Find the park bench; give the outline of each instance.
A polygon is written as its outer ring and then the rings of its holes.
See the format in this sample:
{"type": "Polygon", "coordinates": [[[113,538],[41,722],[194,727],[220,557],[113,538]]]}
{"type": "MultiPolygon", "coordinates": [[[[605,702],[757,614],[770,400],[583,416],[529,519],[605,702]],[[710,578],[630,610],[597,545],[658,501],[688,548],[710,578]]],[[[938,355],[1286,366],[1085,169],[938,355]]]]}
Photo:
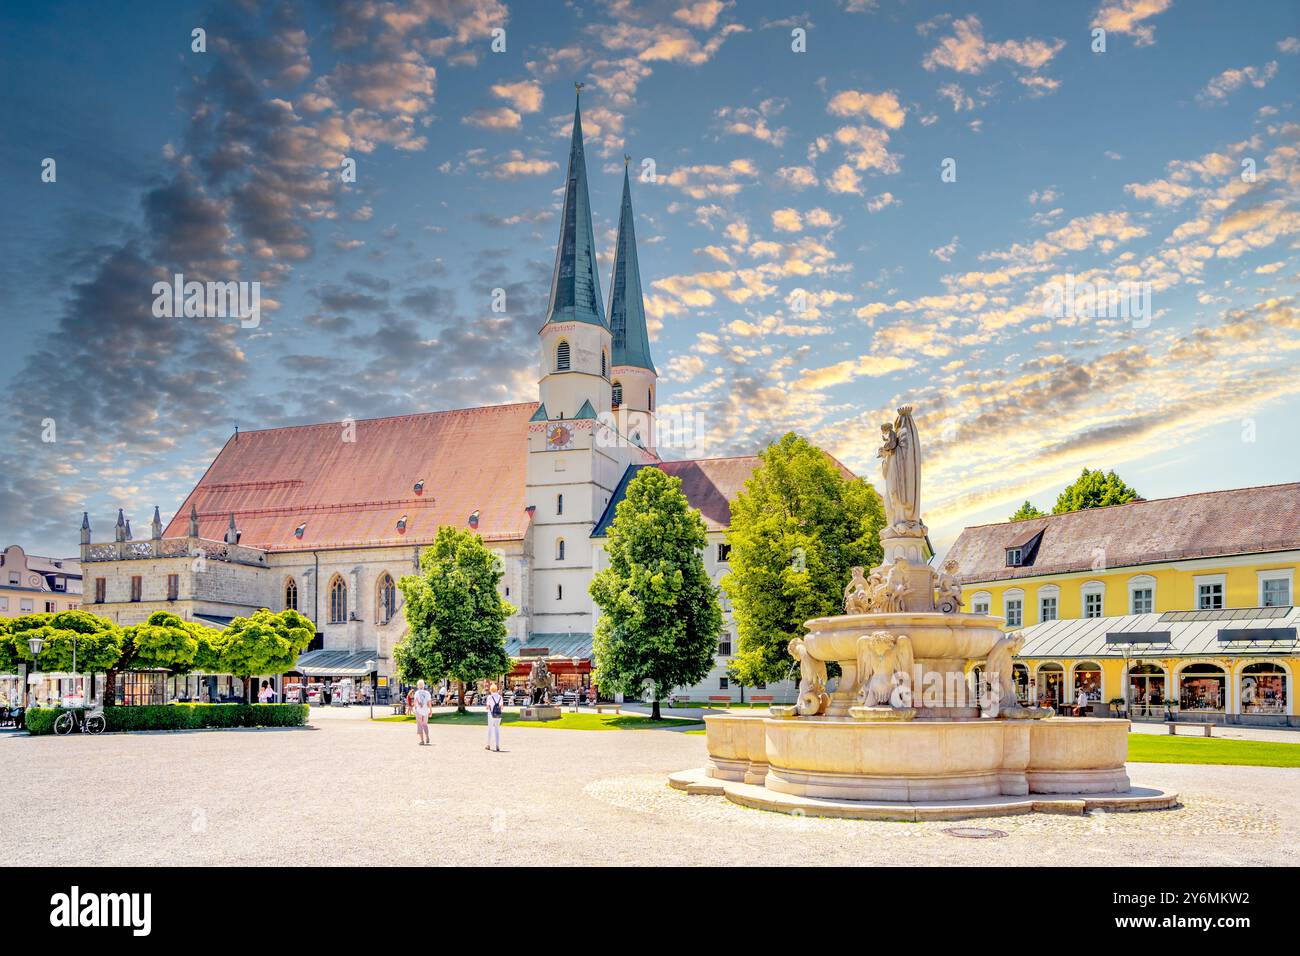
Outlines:
{"type": "Polygon", "coordinates": [[[669,707],[677,707],[687,703],[689,699],[686,695],[679,694],[675,694],[669,697],[669,707]]]}
{"type": "Polygon", "coordinates": [[[1216,725],[1211,723],[1187,722],[1180,722],[1172,721],[1167,723],[1168,731],[1168,735],[1177,735],[1176,729],[1179,727],[1197,727],[1202,728],[1203,737],[1212,737],[1212,730],[1216,725]]]}
{"type": "Polygon", "coordinates": [[[732,701],[730,695],[712,695],[708,697],[709,706],[724,705],[730,708],[732,701]]]}
{"type": "Polygon", "coordinates": [[[750,699],[753,704],[763,703],[770,706],[774,701],[774,695],[752,695],[750,699]]]}
{"type": "Polygon", "coordinates": [[[609,710],[616,714],[619,714],[621,705],[617,703],[597,703],[594,708],[598,714],[602,714],[609,710]]]}

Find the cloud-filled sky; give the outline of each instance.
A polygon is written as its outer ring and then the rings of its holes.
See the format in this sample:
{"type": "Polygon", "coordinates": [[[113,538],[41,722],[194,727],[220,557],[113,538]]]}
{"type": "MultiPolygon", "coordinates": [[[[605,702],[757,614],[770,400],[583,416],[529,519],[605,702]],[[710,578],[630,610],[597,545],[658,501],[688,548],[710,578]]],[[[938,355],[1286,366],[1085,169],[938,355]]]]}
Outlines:
{"type": "Polygon", "coordinates": [[[897,404],[915,404],[926,458],[924,508],[941,549],[964,525],[1004,519],[1026,497],[1046,508],[1082,466],[1115,468],[1146,497],[1300,479],[1300,315],[1296,305],[1300,234],[1300,8],[1285,0],[1240,5],[1174,0],[1100,0],[1094,3],[766,2],[707,0],[512,3],[489,0],[71,3],[19,3],[0,13],[0,181],[5,465],[0,470],[0,541],[55,555],[74,554],[82,509],[103,539],[120,505],[143,533],[155,502],[168,518],[233,430],[536,399],[536,337],[548,292],[575,80],[581,81],[591,194],[606,286],[625,154],[631,156],[639,251],[664,412],[696,415],[706,455],[749,453],[790,428],[803,432],[874,481],[878,425],[897,404]],[[261,282],[262,322],[154,316],[152,284],[179,271],[188,279],[261,282]],[[1089,308],[1087,285],[1133,293],[1138,312],[1089,308]]]}

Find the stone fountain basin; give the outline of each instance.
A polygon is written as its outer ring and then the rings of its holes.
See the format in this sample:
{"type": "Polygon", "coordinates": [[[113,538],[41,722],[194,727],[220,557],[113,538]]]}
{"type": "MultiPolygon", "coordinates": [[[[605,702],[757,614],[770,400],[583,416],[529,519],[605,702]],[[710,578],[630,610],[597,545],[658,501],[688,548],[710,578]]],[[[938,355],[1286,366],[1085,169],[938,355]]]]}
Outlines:
{"type": "Polygon", "coordinates": [[[810,630],[804,644],[812,656],[823,661],[855,662],[857,658],[857,640],[880,629],[893,634],[906,634],[911,642],[914,657],[919,660],[983,660],[1003,634],[1000,628],[1004,619],[983,614],[927,612],[920,611],[842,615],[809,620],[805,626],[810,630]]]}

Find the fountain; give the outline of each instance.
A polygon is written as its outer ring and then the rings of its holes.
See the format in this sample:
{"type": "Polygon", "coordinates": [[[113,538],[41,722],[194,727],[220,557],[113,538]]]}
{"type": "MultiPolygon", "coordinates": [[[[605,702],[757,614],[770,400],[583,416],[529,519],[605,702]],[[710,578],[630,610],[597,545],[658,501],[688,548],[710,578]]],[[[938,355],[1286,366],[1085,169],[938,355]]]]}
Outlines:
{"type": "Polygon", "coordinates": [[[669,784],[692,793],[720,794],[741,805],[801,814],[896,819],[955,818],[1042,811],[1081,813],[1092,808],[1123,810],[1167,808],[1176,804],[1178,795],[1131,786],[1125,767],[1129,722],[1125,719],[1055,717],[1052,709],[1017,704],[1011,663],[1023,640],[1018,633],[1004,634],[1000,618],[961,611],[962,595],[954,560],[937,570],[926,562],[927,530],[920,516],[920,446],[911,406],[903,406],[892,423],[883,424],[879,453],[886,486],[882,565],[869,571],[855,567],[844,593],[844,614],[807,621],[808,634],[788,643],[800,675],[796,704],[760,712],[705,717],[709,766],[672,775],[669,784]],[[842,674],[833,693],[828,689],[827,664],[836,661],[842,674]]]}

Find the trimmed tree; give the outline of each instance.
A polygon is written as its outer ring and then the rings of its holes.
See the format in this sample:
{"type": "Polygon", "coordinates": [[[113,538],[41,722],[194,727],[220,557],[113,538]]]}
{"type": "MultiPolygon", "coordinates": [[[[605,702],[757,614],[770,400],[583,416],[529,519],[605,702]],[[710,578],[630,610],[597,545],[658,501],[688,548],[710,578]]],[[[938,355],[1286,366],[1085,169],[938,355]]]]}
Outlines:
{"type": "Polygon", "coordinates": [[[1124,482],[1113,470],[1103,474],[1100,469],[1094,470],[1084,468],[1078,478],[1061,492],[1051,513],[1057,514],[1130,502],[1139,498],[1138,493],[1124,482]]]}
{"type": "Polygon", "coordinates": [[[90,675],[110,671],[122,656],[123,632],[109,620],[79,609],[53,613],[24,615],[12,620],[9,630],[10,649],[8,653],[29,664],[33,670],[52,672],[73,672],[90,675]],[[28,641],[34,635],[45,639],[39,659],[33,659],[28,641]]]}
{"type": "Polygon", "coordinates": [[[624,694],[638,694],[648,681],[653,691],[653,720],[660,720],[660,700],[676,686],[696,683],[707,675],[712,666],[723,624],[717,589],[709,580],[701,555],[706,543],[706,527],[700,513],[691,507],[681,489],[681,480],[653,467],[643,467],[629,482],[624,500],[619,503],[605,543],[609,566],[595,574],[588,591],[602,611],[593,635],[597,684],[624,694]]]}
{"type": "Polygon", "coordinates": [[[465,713],[465,684],[502,675],[512,667],[505,648],[506,620],[516,611],[497,590],[504,572],[501,560],[483,544],[481,537],[467,530],[444,526],[439,528],[434,543],[421,554],[421,573],[402,577],[398,583],[405,599],[404,611],[409,631],[393,652],[403,681],[423,679],[430,683],[448,678],[457,682],[458,712],[465,713]]]}
{"type": "Polygon", "coordinates": [[[263,608],[249,617],[236,617],[224,632],[214,657],[219,661],[217,672],[224,672],[243,679],[246,701],[251,702],[252,697],[249,679],[255,676],[270,674],[281,674],[293,667],[314,636],[315,630],[313,623],[297,611],[287,609],[277,613],[263,608]]]}
{"type": "Polygon", "coordinates": [[[730,572],[721,583],[731,601],[739,638],[737,654],[729,670],[735,678],[751,686],[779,681],[790,675],[793,663],[786,648],[791,638],[805,635],[806,620],[842,612],[843,592],[853,566],[875,567],[883,556],[878,534],[885,521],[883,505],[876,490],[861,478],[848,476],[828,454],[791,432],[762,452],[762,461],[731,505],[731,525],[726,538],[731,545],[730,572]]]}

